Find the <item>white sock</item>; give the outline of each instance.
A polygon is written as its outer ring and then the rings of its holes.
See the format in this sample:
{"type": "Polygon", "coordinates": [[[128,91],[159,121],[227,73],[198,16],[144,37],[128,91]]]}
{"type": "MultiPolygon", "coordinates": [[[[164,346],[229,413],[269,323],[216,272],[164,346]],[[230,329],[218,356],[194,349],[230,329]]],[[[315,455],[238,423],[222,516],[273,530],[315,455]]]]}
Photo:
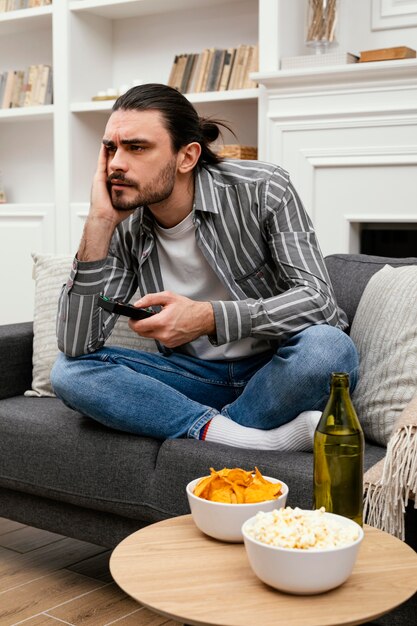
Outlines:
{"type": "Polygon", "coordinates": [[[236,447],[255,449],[286,451],[312,451],[315,430],[321,415],[321,411],[304,411],[293,420],[275,429],[265,430],[243,426],[222,415],[215,415],[209,423],[205,432],[204,440],[236,447]]]}

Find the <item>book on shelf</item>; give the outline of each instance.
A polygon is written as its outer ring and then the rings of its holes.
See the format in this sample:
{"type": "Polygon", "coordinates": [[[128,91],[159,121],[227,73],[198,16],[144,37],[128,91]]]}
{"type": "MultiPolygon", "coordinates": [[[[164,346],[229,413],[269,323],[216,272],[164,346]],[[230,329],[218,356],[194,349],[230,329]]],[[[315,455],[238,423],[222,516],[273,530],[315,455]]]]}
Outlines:
{"type": "Polygon", "coordinates": [[[209,48],[208,51],[206,62],[203,68],[200,90],[202,92],[206,92],[207,90],[207,84],[209,73],[210,68],[212,64],[213,59],[215,50],[214,48],[209,48]]]}
{"type": "Polygon", "coordinates": [[[249,55],[245,69],[244,73],[243,84],[243,88],[253,88],[257,86],[257,82],[250,78],[250,74],[257,71],[259,66],[259,46],[250,46],[249,55]]]}
{"type": "Polygon", "coordinates": [[[242,71],[244,59],[247,47],[246,45],[241,45],[237,47],[234,62],[229,81],[228,89],[237,89],[240,79],[242,75],[242,71]]]}
{"type": "Polygon", "coordinates": [[[197,54],[187,54],[183,72],[182,73],[179,89],[181,93],[186,93],[188,89],[188,86],[190,82],[191,76],[195,62],[197,58],[197,54]]]}
{"type": "Polygon", "coordinates": [[[410,48],[406,46],[399,46],[397,47],[387,48],[368,50],[360,52],[360,62],[371,62],[387,60],[398,60],[410,58],[416,58],[416,50],[410,48]]]}
{"type": "Polygon", "coordinates": [[[175,89],[180,90],[182,78],[184,72],[187,59],[187,54],[180,54],[177,59],[174,76],[173,77],[173,81],[172,85],[175,89]]]}
{"type": "Polygon", "coordinates": [[[288,70],[340,65],[356,63],[359,61],[359,56],[349,52],[338,52],[334,53],[315,54],[286,57],[282,58],[281,63],[281,70],[288,70]]]}
{"type": "Polygon", "coordinates": [[[214,51],[208,71],[208,75],[206,85],[206,91],[217,91],[219,86],[220,78],[224,62],[226,50],[224,49],[215,49],[214,51]]]}
{"type": "Polygon", "coordinates": [[[50,99],[51,91],[51,84],[52,74],[51,67],[47,65],[42,65],[44,66],[40,66],[39,75],[37,79],[36,90],[32,104],[36,106],[46,104],[50,104],[52,103],[50,99]]]}
{"type": "Polygon", "coordinates": [[[33,8],[52,4],[52,0],[0,0],[0,13],[19,10],[22,9],[33,8]]]}
{"type": "Polygon", "coordinates": [[[242,45],[235,48],[220,49],[216,48],[207,48],[199,53],[184,53],[175,55],[169,74],[167,84],[183,93],[194,93],[218,91],[256,87],[257,83],[249,78],[250,73],[258,70],[258,45],[242,45]]]}
{"type": "Polygon", "coordinates": [[[220,90],[227,90],[229,82],[231,72],[233,65],[236,52],[236,48],[230,48],[225,51],[225,56],[218,88],[220,90]]]}
{"type": "Polygon", "coordinates": [[[52,69],[50,65],[39,65],[30,65],[26,70],[9,70],[0,74],[0,108],[4,109],[52,104],[53,96],[52,69]]]}
{"type": "Polygon", "coordinates": [[[205,75],[207,66],[210,60],[211,49],[205,48],[200,54],[197,62],[197,66],[195,78],[195,82],[190,87],[190,92],[195,92],[197,93],[203,91],[203,79],[205,75]]]}
{"type": "Polygon", "coordinates": [[[14,83],[15,75],[15,71],[11,70],[3,74],[1,86],[0,96],[1,108],[10,108],[12,100],[13,87],[14,83]]]}
{"type": "Polygon", "coordinates": [[[11,96],[10,108],[20,107],[20,98],[22,91],[24,83],[25,77],[25,72],[22,70],[15,70],[14,75],[13,88],[11,96]]]}

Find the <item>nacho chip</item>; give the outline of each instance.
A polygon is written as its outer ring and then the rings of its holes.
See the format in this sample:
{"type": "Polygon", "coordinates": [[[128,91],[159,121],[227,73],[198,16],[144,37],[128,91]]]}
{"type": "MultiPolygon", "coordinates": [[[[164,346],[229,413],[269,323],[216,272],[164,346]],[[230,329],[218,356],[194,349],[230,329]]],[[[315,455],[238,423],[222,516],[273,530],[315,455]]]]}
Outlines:
{"type": "Polygon", "coordinates": [[[253,503],[276,499],[281,493],[281,483],[272,483],[265,479],[256,466],[254,471],[246,471],[240,468],[227,468],[217,471],[213,468],[210,468],[210,475],[203,478],[199,481],[194,490],[194,494],[199,497],[216,502],[236,504],[253,503]]]}
{"type": "Polygon", "coordinates": [[[211,476],[208,476],[199,481],[194,490],[194,494],[199,497],[206,497],[202,494],[206,492],[207,488],[210,483],[212,479],[211,476]]]}
{"type": "Polygon", "coordinates": [[[256,484],[254,483],[248,487],[245,492],[245,503],[253,503],[276,499],[280,495],[281,489],[281,485],[269,483],[270,484],[256,484]]]}

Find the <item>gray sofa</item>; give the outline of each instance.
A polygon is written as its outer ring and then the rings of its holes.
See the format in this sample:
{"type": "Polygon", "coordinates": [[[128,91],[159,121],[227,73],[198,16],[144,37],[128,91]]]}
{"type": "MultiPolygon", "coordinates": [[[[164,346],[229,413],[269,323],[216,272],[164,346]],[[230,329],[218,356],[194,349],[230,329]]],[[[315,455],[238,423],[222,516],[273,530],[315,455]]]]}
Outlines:
{"type": "MultiPolygon", "coordinates": [[[[312,453],[282,453],[241,449],[189,439],[159,441],[110,430],[67,408],[57,398],[35,398],[22,395],[31,386],[32,364],[32,323],[0,326],[0,515],[33,526],[111,547],[133,531],[150,523],[189,512],[185,494],[185,485],[189,480],[207,473],[209,467],[240,466],[247,468],[258,466],[263,473],[280,478],[290,486],[288,505],[312,508],[312,453]]],[[[392,265],[417,264],[417,259],[396,259],[343,254],[327,257],[326,261],[340,306],[346,311],[351,323],[362,292],[371,275],[388,262],[392,265]]],[[[415,623],[416,596],[400,608],[375,623],[410,625],[415,623]]],[[[406,517],[406,542],[417,547],[417,511],[409,507],[406,517]]],[[[385,455],[385,448],[367,443],[365,464],[367,469],[385,455]]]]}

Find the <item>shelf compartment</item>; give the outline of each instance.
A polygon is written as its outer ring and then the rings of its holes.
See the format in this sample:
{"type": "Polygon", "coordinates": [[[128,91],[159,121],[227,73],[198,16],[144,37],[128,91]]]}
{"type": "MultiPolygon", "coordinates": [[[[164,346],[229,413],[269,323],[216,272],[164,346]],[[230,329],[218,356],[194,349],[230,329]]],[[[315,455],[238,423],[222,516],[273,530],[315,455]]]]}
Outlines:
{"type": "Polygon", "coordinates": [[[30,31],[43,30],[47,28],[52,28],[52,5],[49,5],[41,7],[11,11],[0,13],[0,36],[25,32],[30,31]]]}

